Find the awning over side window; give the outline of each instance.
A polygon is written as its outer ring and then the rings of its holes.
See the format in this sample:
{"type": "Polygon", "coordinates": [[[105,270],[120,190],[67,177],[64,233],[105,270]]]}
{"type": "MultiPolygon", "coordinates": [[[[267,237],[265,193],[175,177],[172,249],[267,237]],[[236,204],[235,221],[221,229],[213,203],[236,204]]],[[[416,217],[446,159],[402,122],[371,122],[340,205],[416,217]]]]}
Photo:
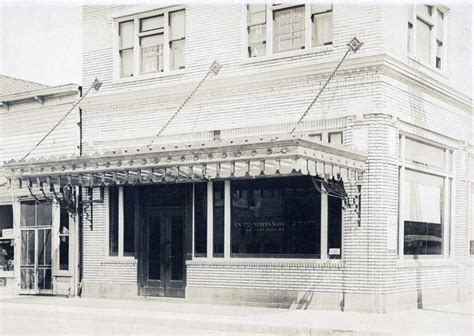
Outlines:
{"type": "Polygon", "coordinates": [[[219,140],[173,145],[165,145],[158,148],[145,148],[132,151],[115,151],[108,153],[95,153],[94,155],[78,157],[47,158],[27,161],[10,161],[4,165],[6,176],[12,183],[34,185],[53,184],[79,186],[101,186],[115,184],[141,184],[167,182],[183,182],[200,180],[231,179],[266,176],[281,176],[298,174],[316,176],[353,183],[361,180],[365,169],[365,155],[339,145],[329,144],[308,137],[286,136],[275,137],[241,138],[230,140],[219,140]]]}

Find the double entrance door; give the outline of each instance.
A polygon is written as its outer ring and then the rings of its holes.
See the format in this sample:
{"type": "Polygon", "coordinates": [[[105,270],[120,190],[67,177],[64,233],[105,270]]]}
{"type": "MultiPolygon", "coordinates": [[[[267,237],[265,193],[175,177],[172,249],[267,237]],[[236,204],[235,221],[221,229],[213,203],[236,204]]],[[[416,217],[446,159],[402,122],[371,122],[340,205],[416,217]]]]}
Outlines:
{"type": "Polygon", "coordinates": [[[185,208],[147,208],[143,209],[142,220],[140,259],[139,273],[140,285],[140,294],[146,296],[161,296],[184,297],[185,285],[185,217],[185,208]]]}

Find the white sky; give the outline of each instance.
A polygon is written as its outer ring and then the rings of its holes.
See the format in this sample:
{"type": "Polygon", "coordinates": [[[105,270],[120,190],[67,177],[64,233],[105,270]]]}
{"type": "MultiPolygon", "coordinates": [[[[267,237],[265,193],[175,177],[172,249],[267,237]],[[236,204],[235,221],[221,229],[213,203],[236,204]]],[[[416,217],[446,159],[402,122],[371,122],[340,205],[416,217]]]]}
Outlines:
{"type": "Polygon", "coordinates": [[[71,83],[81,84],[81,40],[81,21],[82,11],[80,6],[37,6],[9,3],[5,5],[0,5],[0,39],[1,43],[0,52],[0,74],[50,85],[57,85],[71,83]]]}

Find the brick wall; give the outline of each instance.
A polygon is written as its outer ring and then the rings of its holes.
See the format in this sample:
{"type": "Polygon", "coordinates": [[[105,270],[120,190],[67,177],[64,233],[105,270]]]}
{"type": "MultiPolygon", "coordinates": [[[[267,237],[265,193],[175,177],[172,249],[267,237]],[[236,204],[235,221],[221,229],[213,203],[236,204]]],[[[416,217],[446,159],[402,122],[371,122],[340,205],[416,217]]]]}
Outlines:
{"type": "MultiPolygon", "coordinates": [[[[467,189],[461,164],[464,151],[461,144],[472,140],[470,101],[455,90],[459,82],[452,78],[462,72],[454,65],[450,67],[450,77],[426,69],[405,67],[410,63],[406,54],[406,12],[404,6],[334,6],[334,46],[317,53],[301,53],[286,57],[268,57],[264,59],[247,60],[243,57],[244,5],[220,6],[196,5],[187,7],[186,70],[182,73],[154,78],[117,81],[113,79],[112,17],[124,11],[132,12],[134,8],[85,6],[84,12],[84,53],[84,83],[86,87],[96,76],[104,81],[103,88],[84,103],[84,137],[86,153],[117,148],[144,146],[186,97],[215,58],[224,65],[218,76],[207,81],[165,132],[167,136],[195,132],[204,132],[221,129],[237,136],[268,127],[278,130],[298,119],[345,50],[345,43],[355,35],[365,42],[363,49],[349,59],[307,116],[306,130],[316,132],[327,127],[317,121],[327,119],[344,128],[344,141],[347,146],[368,151],[368,167],[362,187],[362,223],[358,226],[353,213],[345,211],[343,245],[344,263],[340,265],[314,262],[304,264],[263,261],[247,262],[193,261],[187,266],[188,286],[229,288],[310,290],[331,292],[382,293],[468,285],[471,262],[466,257],[467,189]],[[456,209],[452,226],[452,257],[445,260],[410,263],[399,261],[397,253],[399,128],[401,123],[411,124],[414,134],[456,147],[455,160],[456,177],[454,187],[456,209]]],[[[136,266],[134,262],[105,258],[106,240],[106,203],[94,206],[94,231],[85,228],[85,281],[136,283],[136,266]]],[[[355,188],[347,188],[352,195],[355,188]]],[[[452,15],[460,15],[457,9],[452,15]]]]}

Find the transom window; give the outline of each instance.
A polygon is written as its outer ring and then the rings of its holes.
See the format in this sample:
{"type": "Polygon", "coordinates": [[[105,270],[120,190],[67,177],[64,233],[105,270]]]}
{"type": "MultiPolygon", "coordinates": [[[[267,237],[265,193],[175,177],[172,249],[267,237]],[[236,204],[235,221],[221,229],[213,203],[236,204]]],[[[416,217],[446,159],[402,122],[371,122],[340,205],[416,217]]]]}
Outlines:
{"type": "Polygon", "coordinates": [[[333,41],[333,30],[332,5],[281,5],[247,5],[248,57],[255,57],[294,50],[307,49],[314,47],[326,45],[331,45],[333,41]]]}
{"type": "Polygon", "coordinates": [[[125,18],[118,21],[118,43],[119,77],[130,77],[154,73],[165,72],[170,70],[183,69],[185,65],[185,9],[174,9],[164,10],[147,14],[142,14],[132,17],[125,18]]]}
{"type": "Polygon", "coordinates": [[[445,12],[439,7],[427,5],[419,5],[415,6],[409,6],[408,13],[408,24],[407,51],[417,57],[422,63],[433,66],[441,70],[444,68],[445,60],[445,16],[445,12]]]}

